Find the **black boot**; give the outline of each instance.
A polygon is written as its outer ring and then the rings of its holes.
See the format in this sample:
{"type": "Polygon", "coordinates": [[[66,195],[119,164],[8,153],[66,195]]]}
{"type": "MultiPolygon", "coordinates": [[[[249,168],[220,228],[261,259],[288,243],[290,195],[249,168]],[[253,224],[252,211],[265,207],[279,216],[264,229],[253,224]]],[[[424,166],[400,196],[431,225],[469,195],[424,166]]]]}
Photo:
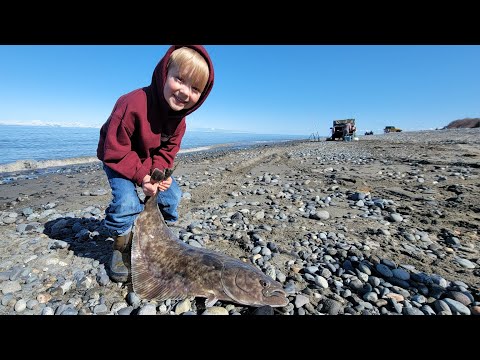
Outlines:
{"type": "Polygon", "coordinates": [[[133,232],[129,232],[128,234],[120,236],[115,237],[113,245],[113,251],[110,263],[110,277],[112,281],[117,282],[127,282],[130,274],[131,268],[131,240],[133,236],[133,232]]]}

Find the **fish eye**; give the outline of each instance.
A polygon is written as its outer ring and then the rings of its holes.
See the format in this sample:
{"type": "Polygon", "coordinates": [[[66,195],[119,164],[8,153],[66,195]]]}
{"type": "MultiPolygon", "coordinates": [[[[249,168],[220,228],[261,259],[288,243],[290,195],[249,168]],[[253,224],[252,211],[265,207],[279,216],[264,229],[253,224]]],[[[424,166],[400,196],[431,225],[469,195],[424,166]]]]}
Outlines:
{"type": "Polygon", "coordinates": [[[262,287],[266,287],[267,286],[267,282],[264,280],[260,280],[260,285],[261,283],[262,287]]]}

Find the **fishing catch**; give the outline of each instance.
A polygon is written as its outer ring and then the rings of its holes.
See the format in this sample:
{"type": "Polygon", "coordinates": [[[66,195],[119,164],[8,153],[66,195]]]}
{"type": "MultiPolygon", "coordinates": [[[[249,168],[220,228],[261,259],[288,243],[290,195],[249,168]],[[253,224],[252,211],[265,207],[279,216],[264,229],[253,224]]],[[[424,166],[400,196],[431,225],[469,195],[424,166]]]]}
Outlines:
{"type": "Polygon", "coordinates": [[[194,296],[206,298],[205,305],[211,307],[219,300],[257,307],[267,305],[274,307],[282,307],[287,305],[289,301],[282,285],[251,265],[218,252],[189,245],[178,239],[166,224],[154,197],[150,197],[146,202],[144,210],[138,216],[135,223],[135,229],[132,241],[131,261],[132,281],[133,289],[137,295],[148,300],[183,299],[194,296]]]}

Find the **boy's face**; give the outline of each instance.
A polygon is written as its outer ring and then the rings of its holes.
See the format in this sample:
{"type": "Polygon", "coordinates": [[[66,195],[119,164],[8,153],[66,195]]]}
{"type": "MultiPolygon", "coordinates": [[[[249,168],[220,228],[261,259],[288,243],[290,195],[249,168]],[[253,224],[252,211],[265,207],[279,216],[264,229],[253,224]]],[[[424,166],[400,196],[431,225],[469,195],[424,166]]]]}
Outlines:
{"type": "Polygon", "coordinates": [[[164,97],[172,110],[177,111],[189,109],[193,107],[199,100],[202,90],[194,86],[186,74],[180,74],[178,69],[174,66],[172,66],[168,72],[166,81],[163,92],[164,97]]]}

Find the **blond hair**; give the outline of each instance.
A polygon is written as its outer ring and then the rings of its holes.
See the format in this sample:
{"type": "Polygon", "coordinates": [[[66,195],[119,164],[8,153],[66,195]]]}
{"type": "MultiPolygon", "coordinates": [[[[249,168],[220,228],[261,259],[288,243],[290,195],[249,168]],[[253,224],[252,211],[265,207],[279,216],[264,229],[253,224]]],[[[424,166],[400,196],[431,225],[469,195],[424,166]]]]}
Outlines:
{"type": "Polygon", "coordinates": [[[209,77],[209,70],[207,62],[200,53],[191,48],[186,47],[182,47],[172,52],[167,64],[167,70],[172,66],[176,67],[181,75],[189,77],[191,80],[193,85],[203,92],[209,77]]]}

